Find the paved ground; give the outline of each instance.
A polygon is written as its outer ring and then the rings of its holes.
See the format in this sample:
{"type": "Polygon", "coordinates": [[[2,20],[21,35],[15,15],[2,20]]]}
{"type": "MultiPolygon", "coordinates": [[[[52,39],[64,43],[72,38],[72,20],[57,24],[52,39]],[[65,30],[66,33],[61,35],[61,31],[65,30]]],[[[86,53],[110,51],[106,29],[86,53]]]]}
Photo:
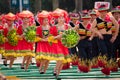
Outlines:
{"type": "MultiPolygon", "coordinates": [[[[84,78],[86,79],[61,79],[64,80],[120,80],[120,78],[92,78],[94,79],[88,78],[84,78]]],[[[16,59],[15,62],[16,63],[21,63],[23,58],[20,57],[16,59]]],[[[26,76],[27,73],[31,73],[35,72],[35,74],[39,72],[38,71],[37,69],[34,69],[34,71],[32,70],[29,71],[31,72],[24,73],[26,76]]],[[[47,79],[20,79],[23,80],[49,80],[47,79]]],[[[3,60],[1,58],[1,54],[0,56],[0,64],[2,64],[3,60]]],[[[64,73],[66,76],[67,72],[63,71],[61,75],[61,77],[64,73]]],[[[35,59],[34,58],[32,59],[35,64],[35,59]]],[[[36,68],[34,66],[36,65],[33,66],[29,69],[33,69],[33,67],[36,68]]],[[[48,77],[46,76],[47,74],[50,75],[48,70],[48,73],[44,76],[48,77]]],[[[51,80],[57,80],[55,79],[48,79],[51,80]]],[[[10,74],[14,74],[16,73],[12,73],[10,74]]],[[[15,69],[14,67],[13,71],[15,69]]],[[[23,72],[21,71],[20,71],[21,73],[23,72]]],[[[19,73],[18,71],[17,75],[19,73]]],[[[69,71],[68,75],[70,73],[69,71]]],[[[39,74],[36,75],[38,76],[39,74]]],[[[19,68],[18,70],[20,70],[19,68]]],[[[78,74],[77,72],[76,74],[78,74]]],[[[15,65],[15,67],[16,67],[16,66],[15,65]]],[[[50,70],[51,70],[51,69],[50,68],[50,70]]],[[[120,70],[120,69],[119,68],[119,70],[120,70]]],[[[3,71],[4,73],[4,70],[3,71]]],[[[71,71],[72,71],[72,70],[71,69],[71,71]]],[[[8,72],[9,72],[9,71],[8,70],[8,72]]],[[[6,74],[7,74],[7,73],[6,72],[6,74]]],[[[113,76],[114,76],[114,75],[113,74],[113,76]]]]}

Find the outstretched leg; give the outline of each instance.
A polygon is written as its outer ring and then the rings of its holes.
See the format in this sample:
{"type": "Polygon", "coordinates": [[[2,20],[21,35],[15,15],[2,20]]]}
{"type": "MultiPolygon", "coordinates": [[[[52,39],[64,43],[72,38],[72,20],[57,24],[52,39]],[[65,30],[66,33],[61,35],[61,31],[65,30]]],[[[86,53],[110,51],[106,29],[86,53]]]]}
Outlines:
{"type": "Polygon", "coordinates": [[[28,56],[26,63],[25,71],[26,70],[27,70],[29,66],[29,65],[31,62],[32,56],[28,56]]]}
{"type": "Polygon", "coordinates": [[[15,57],[11,56],[10,59],[10,63],[9,67],[12,68],[13,62],[14,64],[15,57]]]}

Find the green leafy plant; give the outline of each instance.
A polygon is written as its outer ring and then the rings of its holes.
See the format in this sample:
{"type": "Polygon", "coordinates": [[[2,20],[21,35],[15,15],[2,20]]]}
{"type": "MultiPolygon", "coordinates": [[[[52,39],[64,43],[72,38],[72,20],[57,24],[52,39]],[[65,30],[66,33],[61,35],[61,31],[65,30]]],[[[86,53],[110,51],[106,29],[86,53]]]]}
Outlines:
{"type": "Polygon", "coordinates": [[[1,45],[4,44],[5,40],[4,36],[1,30],[0,32],[0,43],[1,45]]]}
{"type": "Polygon", "coordinates": [[[7,35],[8,41],[12,46],[16,46],[18,43],[18,38],[17,33],[15,29],[13,29],[9,31],[7,35]]]}
{"type": "Polygon", "coordinates": [[[62,39],[62,44],[67,47],[70,48],[75,46],[75,44],[76,46],[79,40],[79,36],[80,37],[76,31],[72,29],[68,29],[70,30],[66,30],[63,34],[62,37],[61,41],[62,39]]]}
{"type": "Polygon", "coordinates": [[[28,27],[24,30],[24,34],[25,38],[28,42],[34,42],[36,37],[36,27],[34,26],[30,26],[28,27]]]}

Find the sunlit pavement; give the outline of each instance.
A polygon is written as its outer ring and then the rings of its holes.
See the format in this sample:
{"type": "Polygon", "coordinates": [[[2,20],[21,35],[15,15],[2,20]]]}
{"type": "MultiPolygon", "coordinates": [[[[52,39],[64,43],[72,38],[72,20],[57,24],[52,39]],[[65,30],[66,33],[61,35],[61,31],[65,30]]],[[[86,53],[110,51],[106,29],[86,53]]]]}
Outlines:
{"type": "MultiPolygon", "coordinates": [[[[46,74],[43,75],[43,76],[40,75],[38,70],[36,67],[36,65],[29,66],[31,67],[28,69],[28,72],[21,71],[20,66],[21,65],[16,65],[18,66],[14,65],[14,66],[12,70],[11,70],[9,68],[8,71],[7,70],[4,71],[4,69],[1,71],[5,72],[5,71],[8,72],[10,71],[11,71],[11,73],[12,77],[14,75],[19,77],[20,79],[21,80],[56,80],[56,79],[53,78],[53,76],[50,76],[53,74],[51,74],[53,70],[51,68],[54,68],[52,67],[51,67],[51,63],[50,66],[50,67],[46,74]],[[39,74],[41,78],[42,77],[44,76],[45,77],[46,76],[47,78],[47,76],[51,78],[52,77],[52,78],[53,79],[43,79],[45,78],[41,79],[30,79],[29,77],[29,79],[25,77],[27,76],[23,76],[23,78],[21,79],[21,77],[18,76],[22,74],[20,73],[23,73],[23,75],[27,75],[28,78],[29,76],[30,73],[30,78],[32,73],[36,75],[33,75],[33,77],[37,77],[35,76],[39,77],[39,74]],[[14,70],[15,70],[15,68],[17,73],[12,72],[13,69],[14,70]]],[[[62,80],[120,80],[120,77],[119,79],[120,75],[119,76],[118,78],[108,78],[110,77],[106,78],[89,78],[85,77],[87,78],[81,78],[84,76],[79,75],[81,76],[80,79],[79,78],[77,79],[72,79],[74,78],[70,79],[68,78],[64,79],[60,79],[62,80]]],[[[78,74],[76,68],[72,69],[68,69],[70,70],[64,71],[63,69],[60,75],[61,78],[65,73],[66,77],[68,75],[66,74],[71,75],[70,78],[72,75],[72,73],[74,77],[74,75],[78,74]],[[66,72],[68,71],[68,73],[66,72]],[[70,72],[71,70],[71,74],[70,72]],[[76,70],[76,74],[75,72],[76,70]]],[[[16,59],[14,63],[16,64],[17,63],[21,64],[19,63],[21,63],[23,58],[21,57],[20,57],[16,59]]],[[[3,64],[3,60],[1,59],[1,55],[0,57],[0,64],[3,64]]],[[[35,59],[33,57],[32,62],[35,63],[35,59]]],[[[92,72],[89,74],[98,73],[96,72],[92,72]]],[[[8,68],[8,66],[5,68],[6,70],[8,68]]],[[[85,75],[88,75],[88,73],[85,73],[85,75]]],[[[101,77],[101,73],[99,73],[100,75],[101,77]]],[[[56,65],[54,64],[56,63],[52,64],[53,65],[56,65]]],[[[2,68],[0,65],[1,69],[2,69],[2,68]]],[[[83,73],[78,73],[81,74],[83,73]]],[[[53,62],[55,62],[54,60],[53,62]]],[[[6,74],[8,73],[4,73],[6,74]]],[[[114,76],[113,74],[112,76],[114,76]]],[[[57,80],[58,80],[59,80],[58,78],[57,80]]]]}

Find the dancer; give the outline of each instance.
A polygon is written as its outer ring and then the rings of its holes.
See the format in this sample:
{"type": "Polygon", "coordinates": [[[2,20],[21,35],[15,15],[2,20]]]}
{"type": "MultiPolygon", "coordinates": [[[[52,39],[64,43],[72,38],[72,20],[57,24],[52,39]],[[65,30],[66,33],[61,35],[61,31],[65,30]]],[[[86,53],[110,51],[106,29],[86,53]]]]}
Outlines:
{"type": "Polygon", "coordinates": [[[68,48],[64,46],[61,42],[61,38],[62,34],[65,30],[69,29],[69,26],[66,24],[68,16],[67,12],[61,9],[57,9],[53,11],[53,16],[57,22],[57,23],[54,27],[53,31],[54,39],[55,39],[59,42],[58,43],[52,44],[52,48],[53,46],[52,51],[56,57],[54,59],[57,61],[56,66],[54,69],[54,74],[52,75],[58,76],[60,74],[60,70],[61,71],[64,64],[65,63],[70,62],[69,57],[69,55],[68,48]]]}
{"type": "MultiPolygon", "coordinates": [[[[73,14],[70,14],[70,17],[71,21],[69,23],[71,27],[75,27],[75,26],[79,25],[80,21],[79,20],[80,16],[79,18],[79,14],[75,13],[71,13],[73,14]]],[[[77,54],[77,52],[76,47],[71,48],[69,49],[71,54],[75,54],[73,55],[77,54]]]]}
{"type": "MultiPolygon", "coordinates": [[[[98,68],[97,57],[98,59],[99,54],[99,50],[97,40],[97,34],[95,33],[93,33],[94,36],[92,40],[92,56],[91,54],[92,58],[92,68],[98,68]]],[[[95,10],[91,10],[89,13],[91,17],[91,22],[90,20],[91,24],[97,17],[98,16],[95,10]]]]}
{"type": "Polygon", "coordinates": [[[111,61],[115,61],[115,57],[114,56],[115,54],[113,52],[113,44],[116,39],[118,34],[118,30],[119,26],[117,22],[114,17],[111,16],[107,14],[108,12],[109,7],[110,3],[106,2],[107,3],[103,2],[96,2],[95,5],[95,9],[96,7],[99,12],[99,17],[98,17],[93,21],[92,26],[93,28],[97,28],[98,29],[94,29],[96,34],[98,35],[98,40],[97,38],[98,42],[98,48],[100,49],[100,53],[101,53],[99,57],[98,58],[98,65],[101,67],[103,67],[101,70],[103,73],[109,75],[110,73],[110,68],[109,68],[111,65],[111,61]],[[111,27],[112,29],[112,24],[115,26],[116,30],[114,34],[112,35],[111,27]],[[106,72],[107,70],[107,74],[106,72]]]}
{"type": "MultiPolygon", "coordinates": [[[[70,22],[69,23],[72,28],[74,28],[74,27],[79,25],[80,21],[79,22],[80,18],[80,17],[78,13],[71,13],[70,16],[70,22]]],[[[72,65],[78,65],[78,59],[77,55],[78,57],[77,46],[74,47],[70,48],[69,49],[69,53],[71,54],[72,58],[72,65]]]]}
{"type": "Polygon", "coordinates": [[[33,23],[32,25],[30,21],[33,16],[34,16],[33,13],[27,10],[20,12],[18,16],[20,16],[18,17],[22,19],[22,24],[18,27],[18,31],[20,36],[19,36],[21,39],[18,44],[19,45],[18,48],[19,48],[19,52],[20,56],[23,56],[24,57],[21,65],[21,69],[25,69],[26,72],[28,68],[30,63],[31,63],[32,57],[36,56],[35,55],[33,52],[33,48],[34,42],[30,42],[25,39],[25,37],[24,32],[27,27],[34,26],[34,25],[33,23]],[[24,68],[25,63],[26,61],[26,65],[24,68]]]}
{"type": "Polygon", "coordinates": [[[82,21],[79,25],[78,27],[77,25],[78,32],[80,36],[80,40],[77,46],[78,46],[78,52],[80,60],[78,66],[78,67],[80,70],[80,71],[84,72],[88,72],[90,70],[91,64],[92,63],[88,62],[92,60],[92,41],[91,43],[92,37],[91,26],[90,22],[91,16],[87,13],[83,13],[81,18],[82,20],[82,21]],[[80,68],[81,67],[87,67],[88,69],[88,71],[85,71],[80,68]]]}
{"type": "MultiPolygon", "coordinates": [[[[120,58],[120,28],[118,34],[118,35],[114,43],[114,49],[113,47],[114,53],[115,54],[117,55],[115,56],[117,58],[115,59],[120,58]],[[117,54],[117,53],[118,53],[119,54],[117,54]]],[[[120,24],[120,6],[115,7],[117,8],[113,8],[113,10],[111,12],[113,16],[118,22],[119,26],[120,24]]],[[[113,29],[112,33],[113,32],[113,35],[115,31],[113,30],[117,30],[116,29],[113,25],[112,31],[113,29]]]]}
{"type": "Polygon", "coordinates": [[[0,18],[0,34],[1,38],[0,45],[0,53],[2,56],[2,60],[3,59],[3,55],[2,54],[5,52],[4,47],[5,40],[4,35],[4,28],[3,19],[3,15],[1,13],[0,18]]]}
{"type": "Polygon", "coordinates": [[[5,53],[3,54],[5,57],[4,64],[8,63],[7,62],[7,60],[10,60],[10,63],[9,68],[11,68],[13,64],[15,59],[17,56],[16,57],[17,53],[16,54],[18,43],[17,30],[16,26],[14,26],[14,22],[16,18],[16,17],[13,13],[9,13],[4,16],[6,21],[6,25],[5,23],[4,28],[5,26],[4,31],[4,35],[6,38],[5,42],[6,40],[5,45],[5,53]]]}
{"type": "Polygon", "coordinates": [[[40,74],[42,74],[46,73],[46,71],[48,67],[50,58],[49,59],[47,58],[50,54],[50,45],[47,39],[50,34],[50,30],[51,26],[49,24],[50,20],[50,16],[49,12],[45,11],[42,11],[40,14],[39,12],[37,17],[38,17],[39,24],[40,22],[40,26],[37,27],[37,35],[39,39],[40,37],[40,41],[38,41],[36,48],[36,52],[37,54],[36,59],[39,60],[40,60],[40,65],[39,70],[40,74]]]}
{"type": "Polygon", "coordinates": [[[114,56],[112,49],[113,51],[112,45],[116,38],[118,34],[118,26],[119,26],[115,19],[111,16],[107,15],[107,14],[109,7],[108,5],[106,8],[105,4],[101,4],[101,5],[96,7],[98,7],[99,14],[100,13],[99,17],[96,18],[93,22],[92,27],[96,27],[95,26],[97,27],[96,33],[97,33],[99,38],[98,41],[99,44],[98,45],[101,52],[102,57],[103,56],[105,55],[109,58],[107,59],[113,58],[113,54],[114,56]],[[112,25],[113,23],[116,28],[117,29],[115,33],[114,34],[113,36],[112,34],[112,30],[111,32],[112,25]],[[106,26],[108,27],[105,27],[106,26]]]}

